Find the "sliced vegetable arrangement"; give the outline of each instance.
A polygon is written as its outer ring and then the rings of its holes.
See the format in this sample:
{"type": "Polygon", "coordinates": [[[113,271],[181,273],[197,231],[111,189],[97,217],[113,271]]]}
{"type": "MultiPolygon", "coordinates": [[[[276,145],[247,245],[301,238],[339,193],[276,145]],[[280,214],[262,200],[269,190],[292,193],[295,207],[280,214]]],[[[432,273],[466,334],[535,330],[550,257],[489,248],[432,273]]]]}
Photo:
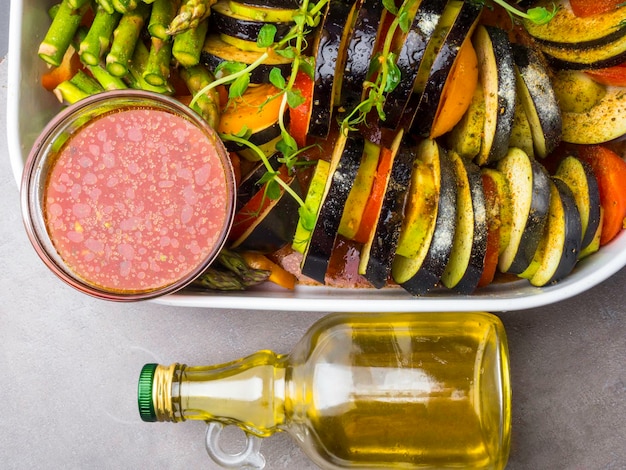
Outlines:
{"type": "Polygon", "coordinates": [[[240,185],[229,249],[193,286],[214,289],[243,289],[267,280],[292,289],[296,282],[380,288],[397,284],[415,296],[443,287],[466,295],[499,279],[525,279],[538,287],[564,279],[578,262],[612,240],[623,229],[626,216],[626,163],[620,155],[619,139],[626,133],[626,8],[621,3],[601,2],[537,1],[523,10],[498,0],[318,0],[161,0],[130,2],[64,0],[50,11],[52,22],[38,52],[51,68],[42,78],[42,85],[66,105],[103,90],[135,88],[173,95],[193,108],[217,130],[230,152],[240,185]],[[299,267],[283,262],[298,257],[299,267]]]}

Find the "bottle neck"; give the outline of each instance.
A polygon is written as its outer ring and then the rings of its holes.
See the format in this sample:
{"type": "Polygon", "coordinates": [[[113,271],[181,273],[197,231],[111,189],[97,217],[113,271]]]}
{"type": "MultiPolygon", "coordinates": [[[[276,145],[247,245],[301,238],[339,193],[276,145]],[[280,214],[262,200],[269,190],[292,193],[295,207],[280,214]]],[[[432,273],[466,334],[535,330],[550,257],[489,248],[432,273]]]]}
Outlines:
{"type": "Polygon", "coordinates": [[[157,421],[165,421],[178,422],[188,420],[218,421],[224,424],[234,424],[251,433],[262,436],[269,436],[285,421],[285,372],[286,356],[279,356],[270,351],[260,351],[250,356],[229,363],[213,366],[190,366],[178,364],[156,367],[153,380],[152,399],[157,421]]]}

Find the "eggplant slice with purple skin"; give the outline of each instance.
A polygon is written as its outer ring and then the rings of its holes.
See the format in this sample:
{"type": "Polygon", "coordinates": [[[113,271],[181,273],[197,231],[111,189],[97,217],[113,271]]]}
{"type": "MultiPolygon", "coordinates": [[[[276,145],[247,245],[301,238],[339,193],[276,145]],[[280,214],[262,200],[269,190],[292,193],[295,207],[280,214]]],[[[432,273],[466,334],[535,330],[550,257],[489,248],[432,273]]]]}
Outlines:
{"type": "Polygon", "coordinates": [[[445,84],[452,70],[462,44],[465,40],[469,40],[482,12],[482,6],[469,1],[463,3],[455,20],[436,55],[414,114],[411,125],[411,133],[420,136],[428,136],[435,119],[445,84]]]}
{"type": "Polygon", "coordinates": [[[346,137],[342,133],[336,142],[329,178],[315,226],[301,264],[302,274],[318,282],[323,284],[338,231],[345,204],[359,168],[364,148],[364,139],[360,134],[353,132],[346,137]]]}

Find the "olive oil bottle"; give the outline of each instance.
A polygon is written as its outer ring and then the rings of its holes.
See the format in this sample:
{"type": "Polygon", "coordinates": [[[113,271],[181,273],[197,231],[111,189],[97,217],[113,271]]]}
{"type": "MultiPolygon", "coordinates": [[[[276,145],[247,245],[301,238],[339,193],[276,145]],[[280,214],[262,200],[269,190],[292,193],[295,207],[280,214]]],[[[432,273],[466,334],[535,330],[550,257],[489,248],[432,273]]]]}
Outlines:
{"type": "Polygon", "coordinates": [[[288,355],[265,351],[222,365],[194,367],[177,364],[166,366],[147,364],[141,372],[138,393],[140,416],[146,421],[180,421],[195,419],[216,423],[237,425],[252,436],[265,437],[279,431],[289,432],[310,458],[322,468],[336,469],[351,468],[428,468],[503,469],[508,458],[510,437],[510,388],[506,336],[499,318],[487,313],[376,313],[372,314],[332,314],[317,322],[288,355]]]}

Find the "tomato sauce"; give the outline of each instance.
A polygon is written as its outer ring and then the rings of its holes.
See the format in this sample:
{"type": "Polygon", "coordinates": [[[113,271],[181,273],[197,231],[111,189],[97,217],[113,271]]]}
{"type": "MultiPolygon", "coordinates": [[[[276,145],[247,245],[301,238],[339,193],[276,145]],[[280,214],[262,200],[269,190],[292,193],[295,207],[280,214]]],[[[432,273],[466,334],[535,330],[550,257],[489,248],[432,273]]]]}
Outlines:
{"type": "Polygon", "coordinates": [[[188,120],[166,111],[148,108],[128,108],[106,114],[84,126],[66,142],[59,152],[49,175],[44,194],[44,209],[47,230],[54,246],[70,270],[88,283],[115,292],[147,292],[173,284],[199,267],[222,242],[223,233],[231,215],[232,196],[226,171],[213,140],[188,120]]]}

